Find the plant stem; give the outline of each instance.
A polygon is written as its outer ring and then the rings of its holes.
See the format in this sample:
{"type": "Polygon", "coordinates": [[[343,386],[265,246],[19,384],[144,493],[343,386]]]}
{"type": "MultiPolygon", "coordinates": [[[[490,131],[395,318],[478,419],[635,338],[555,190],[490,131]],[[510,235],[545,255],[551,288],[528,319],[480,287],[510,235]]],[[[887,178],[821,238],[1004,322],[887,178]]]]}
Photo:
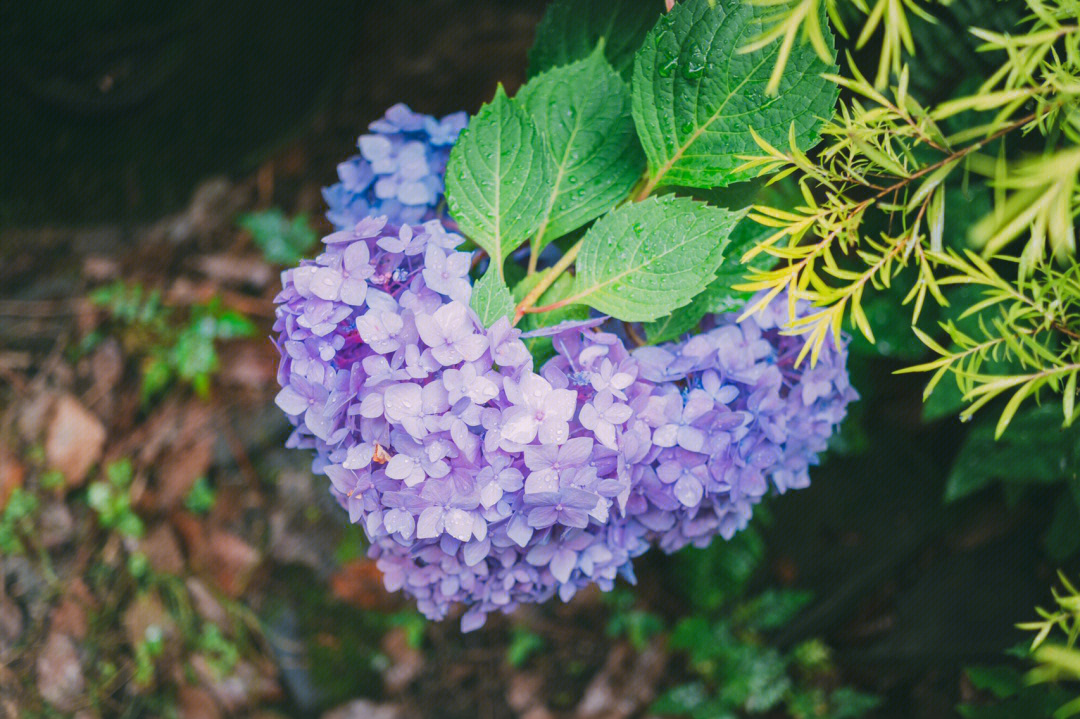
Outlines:
{"type": "Polygon", "coordinates": [[[582,247],[584,236],[573,245],[538,283],[522,300],[515,309],[513,324],[516,325],[527,311],[534,306],[537,301],[554,282],[575,260],[582,247]]]}
{"type": "Polygon", "coordinates": [[[527,272],[528,275],[534,274],[537,270],[538,258],[539,253],[536,251],[537,249],[538,242],[531,247],[528,261],[527,272]]]}

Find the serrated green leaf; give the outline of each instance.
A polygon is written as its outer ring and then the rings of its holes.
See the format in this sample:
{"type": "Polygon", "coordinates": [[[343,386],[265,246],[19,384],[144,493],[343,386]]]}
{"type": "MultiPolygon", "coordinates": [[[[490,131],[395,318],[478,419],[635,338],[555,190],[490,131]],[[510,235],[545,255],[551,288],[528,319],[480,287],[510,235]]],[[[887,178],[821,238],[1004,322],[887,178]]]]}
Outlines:
{"type": "Polygon", "coordinates": [[[577,275],[571,298],[624,321],[653,321],[686,304],[715,278],[731,233],[744,214],[710,206],[689,199],[666,195],[616,209],[596,222],[586,234],[576,263],[577,275]]]}
{"type": "Polygon", "coordinates": [[[1060,411],[1056,403],[1032,407],[1017,412],[1010,425],[1010,431],[995,442],[994,435],[996,417],[987,415],[973,428],[965,440],[953,465],[946,486],[946,501],[960,499],[988,486],[995,481],[1015,485],[1059,483],[1077,472],[1080,461],[1080,428],[1062,429],[1060,411]]]}
{"type": "Polygon", "coordinates": [[[505,282],[491,266],[483,276],[473,285],[470,305],[477,314],[485,327],[491,327],[499,318],[512,315],[515,305],[514,300],[505,282]]]}
{"type": "Polygon", "coordinates": [[[645,161],[630,113],[630,90],[607,62],[599,48],[585,59],[540,74],[523,86],[518,98],[547,142],[554,162],[554,176],[543,219],[532,249],[537,253],[551,241],[587,223],[612,208],[628,194],[640,177],[645,167],[645,161]]]}
{"type": "Polygon", "coordinates": [[[761,251],[747,262],[742,261],[743,255],[771,234],[772,230],[748,218],[743,218],[730,235],[730,242],[725,252],[727,258],[717,270],[716,279],[711,282],[700,297],[707,314],[730,312],[740,310],[746,302],[754,293],[732,288],[746,281],[750,268],[765,269],[776,263],[776,259],[767,253],[761,251]]]}
{"type": "Polygon", "coordinates": [[[604,53],[611,65],[628,82],[633,68],[634,56],[649,30],[664,9],[662,0],[556,0],[551,3],[536,30],[536,40],[529,54],[529,76],[585,58],[604,40],[604,53]]]}
{"type": "MultiPolygon", "coordinates": [[[[693,330],[705,316],[741,310],[754,293],[735,289],[735,285],[745,282],[751,268],[768,268],[776,263],[776,258],[762,251],[745,263],[742,259],[744,254],[775,231],[745,216],[731,233],[729,243],[725,251],[725,259],[717,270],[715,279],[686,306],[666,317],[644,326],[650,345],[671,341],[693,330]]],[[[731,209],[741,209],[753,204],[765,204],[782,209],[792,208],[802,200],[798,193],[792,194],[791,189],[783,183],[764,186],[763,182],[747,182],[733,187],[694,192],[695,198],[705,200],[714,205],[731,209]]]]}
{"type": "Polygon", "coordinates": [[[517,102],[509,98],[500,84],[492,101],[484,105],[462,133],[451,151],[446,174],[447,202],[451,214],[464,234],[487,252],[501,278],[505,259],[511,251],[536,232],[543,218],[553,174],[552,161],[543,139],[529,116],[517,102]]]}
{"type": "Polygon", "coordinates": [[[645,335],[649,344],[659,344],[675,340],[685,334],[692,332],[698,325],[707,313],[696,297],[689,305],[658,320],[644,324],[645,335]]]}
{"type": "MultiPolygon", "coordinates": [[[[749,178],[752,172],[734,172],[744,162],[739,156],[762,154],[751,133],[751,128],[775,148],[789,147],[789,130],[793,124],[797,148],[804,151],[818,142],[822,120],[831,116],[838,93],[837,86],[820,75],[836,69],[820,60],[809,43],[795,43],[776,96],[764,93],[780,47],[779,41],[751,52],[740,53],[747,41],[760,33],[762,17],[776,13],[773,7],[741,0],[686,0],[662,17],[646,39],[636,57],[632,83],[633,115],[648,161],[652,185],[721,186],[749,178]]],[[[826,42],[832,47],[831,33],[826,42]]]]}

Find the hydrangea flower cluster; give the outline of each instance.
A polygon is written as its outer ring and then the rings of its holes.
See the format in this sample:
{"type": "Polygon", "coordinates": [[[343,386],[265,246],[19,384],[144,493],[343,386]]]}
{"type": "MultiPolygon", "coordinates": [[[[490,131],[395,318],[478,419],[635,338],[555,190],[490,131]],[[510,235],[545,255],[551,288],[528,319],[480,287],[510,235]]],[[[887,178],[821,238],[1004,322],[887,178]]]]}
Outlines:
{"type": "Polygon", "coordinates": [[[766,312],[740,322],[732,315],[716,316],[706,331],[684,342],[629,351],[620,336],[600,330],[597,319],[537,331],[552,336],[557,355],[537,369],[520,335],[505,318],[486,329],[469,306],[471,255],[454,250],[463,240],[439,221],[395,226],[371,216],[325,238],[323,254],[283,273],[275,327],[281,357],[277,403],[296,427],[287,445],[315,450],[314,470],[329,477],[332,494],[365,531],[388,588],[412,594],[423,614],[439,620],[458,602],[468,606],[461,619],[464,631],[481,626],[490,611],[512,611],[519,603],[569,598],[592,583],[607,591],[620,575],[633,582],[632,559],[655,545],[668,553],[689,544],[704,546],[717,534],[728,539],[749,522],[753,506],[772,488],[779,492],[808,486],[808,470],[856,394],[848,384],[844,347],[827,347],[814,368],[794,367],[803,339],[780,334],[788,319],[786,298],[778,298],[766,312]]]}
{"type": "Polygon", "coordinates": [[[416,113],[403,103],[389,108],[384,117],[369,124],[370,134],[359,136],[358,144],[360,153],[337,165],[339,182],[323,189],[323,196],[328,205],[327,218],[338,229],[349,229],[368,216],[385,215],[394,225],[417,224],[437,218],[444,191],[443,178],[451,147],[469,119],[463,111],[439,119],[416,113]]]}

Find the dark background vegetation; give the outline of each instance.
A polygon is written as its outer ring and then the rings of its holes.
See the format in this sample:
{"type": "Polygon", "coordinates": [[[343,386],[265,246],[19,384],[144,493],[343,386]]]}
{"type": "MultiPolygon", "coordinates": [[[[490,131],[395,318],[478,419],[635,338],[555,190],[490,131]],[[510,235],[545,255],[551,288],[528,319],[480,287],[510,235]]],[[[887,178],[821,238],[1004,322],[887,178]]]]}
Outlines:
{"type": "MultiPolygon", "coordinates": [[[[424,0],[300,3],[91,1],[75,4],[51,0],[0,6],[0,408],[0,716],[307,716],[339,707],[337,716],[531,717],[648,716],[658,695],[689,685],[711,696],[752,680],[747,697],[782,685],[825,702],[804,716],[833,716],[839,688],[879,697],[872,717],[946,717],[961,703],[988,704],[993,695],[965,667],[1023,666],[1005,652],[1026,639],[1013,625],[1032,617],[1062,563],[1044,548],[1054,489],[985,492],[958,504],[941,501],[966,429],[953,417],[923,422],[920,378],[891,374],[917,351],[903,331],[884,334],[885,350],[854,346],[852,379],[863,398],[807,490],[776,499],[745,537],[668,558],[654,554],[642,561],[637,589],[524,610],[464,636],[453,621],[430,626],[382,588],[356,529],[349,527],[299,453],[281,449],[288,428],[274,407],[274,355],[267,341],[277,272],[258,237],[236,224],[241,215],[278,208],[315,232],[326,230],[319,193],[366,124],[398,100],[426,113],[475,110],[502,80],[511,90],[522,82],[542,0],[424,0]]],[[[790,702],[769,707],[763,716],[799,714],[790,702]]]]}

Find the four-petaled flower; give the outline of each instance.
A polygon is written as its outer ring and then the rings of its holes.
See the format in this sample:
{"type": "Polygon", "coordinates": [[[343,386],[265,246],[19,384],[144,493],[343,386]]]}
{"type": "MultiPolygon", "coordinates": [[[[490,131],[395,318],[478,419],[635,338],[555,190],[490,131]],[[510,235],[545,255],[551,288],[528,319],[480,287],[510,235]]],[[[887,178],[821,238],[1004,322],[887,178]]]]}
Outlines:
{"type": "Polygon", "coordinates": [[[488,347],[488,340],[486,336],[475,332],[475,327],[466,305],[457,301],[453,301],[442,306],[432,314],[417,314],[416,319],[416,327],[420,337],[430,350],[434,359],[445,366],[454,365],[464,361],[476,361],[488,347]]]}
{"type": "Polygon", "coordinates": [[[588,526],[589,518],[589,511],[595,507],[600,498],[596,494],[577,488],[565,487],[553,492],[541,492],[525,495],[524,503],[531,508],[528,513],[528,524],[535,529],[542,529],[558,523],[569,527],[584,528],[588,526]]]}
{"type": "Polygon", "coordinates": [[[615,402],[613,394],[610,390],[605,389],[597,394],[593,401],[583,406],[580,415],[581,424],[587,429],[591,430],[602,444],[611,449],[618,449],[615,427],[623,424],[629,420],[633,413],[628,405],[615,402]]]}
{"type": "Polygon", "coordinates": [[[468,253],[458,252],[445,253],[439,246],[429,245],[426,250],[423,274],[424,279],[428,287],[457,301],[467,302],[471,292],[471,287],[468,276],[471,261],[471,257],[468,253]]]}
{"type": "Polygon", "coordinates": [[[454,499],[449,482],[442,481],[426,482],[420,496],[430,504],[421,512],[416,522],[416,535],[418,539],[428,539],[438,537],[445,532],[459,541],[467,542],[476,534],[478,539],[483,539],[486,534],[486,523],[473,512],[477,505],[476,499],[454,499]]]}
{"type": "Polygon", "coordinates": [[[518,382],[509,377],[505,378],[503,384],[506,397],[515,406],[503,411],[501,437],[514,444],[528,444],[538,437],[541,444],[561,444],[569,438],[569,422],[575,411],[577,393],[564,389],[553,389],[549,382],[537,374],[529,372],[518,382]]]}

